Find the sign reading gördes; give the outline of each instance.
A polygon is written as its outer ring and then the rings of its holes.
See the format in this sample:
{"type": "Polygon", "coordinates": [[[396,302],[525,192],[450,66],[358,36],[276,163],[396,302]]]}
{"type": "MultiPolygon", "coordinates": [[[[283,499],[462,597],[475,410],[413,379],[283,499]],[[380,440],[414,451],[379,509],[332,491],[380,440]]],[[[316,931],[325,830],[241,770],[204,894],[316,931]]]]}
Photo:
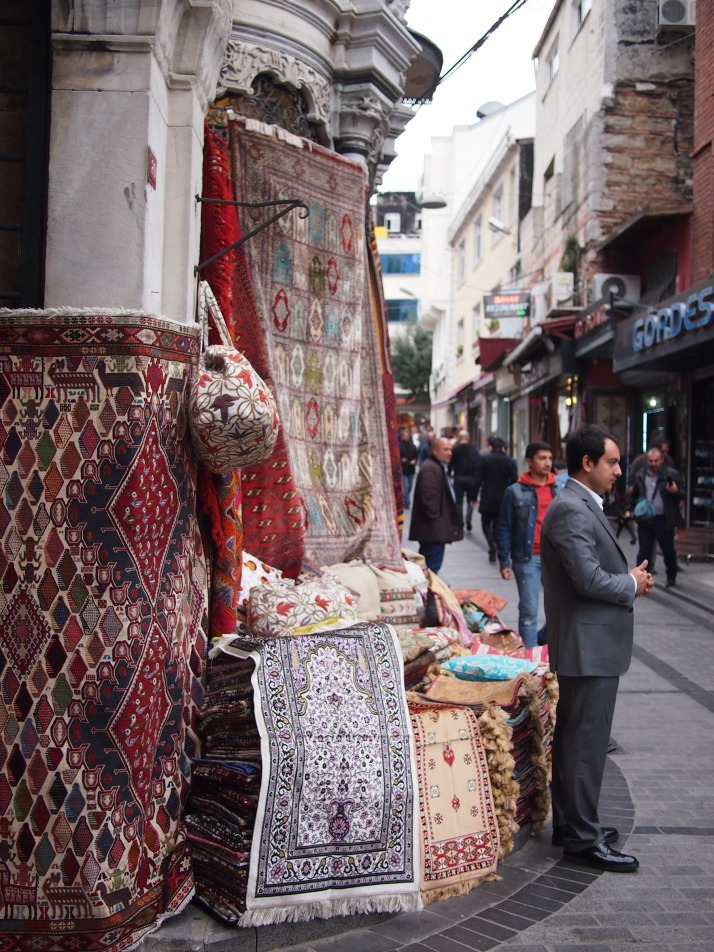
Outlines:
{"type": "Polygon", "coordinates": [[[484,315],[486,320],[500,319],[508,317],[527,317],[530,312],[530,292],[505,291],[492,294],[484,295],[484,315]]]}
{"type": "Polygon", "coordinates": [[[714,283],[706,282],[649,309],[647,313],[640,311],[617,327],[613,369],[618,372],[654,359],[676,353],[686,348],[697,346],[702,342],[700,333],[696,333],[707,327],[714,329],[713,311],[714,307],[714,283]]]}

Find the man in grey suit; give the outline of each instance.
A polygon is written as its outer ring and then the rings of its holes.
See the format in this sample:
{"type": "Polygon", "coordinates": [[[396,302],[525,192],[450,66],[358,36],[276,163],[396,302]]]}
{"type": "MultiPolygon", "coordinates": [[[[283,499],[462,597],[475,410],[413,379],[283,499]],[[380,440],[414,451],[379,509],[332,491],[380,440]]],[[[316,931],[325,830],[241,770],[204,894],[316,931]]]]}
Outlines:
{"type": "Polygon", "coordinates": [[[628,573],[627,561],[604,514],[602,495],[610,490],[621,473],[619,448],[614,438],[599,427],[587,424],[572,434],[565,445],[569,480],[551,504],[542,523],[541,556],[550,665],[557,674],[560,689],[553,746],[552,791],[554,844],[563,846],[565,859],[605,870],[630,873],[638,868],[638,859],[613,849],[609,844],[619,837],[615,828],[601,827],[598,816],[598,804],[620,676],[628,670],[632,653],[635,597],[646,595],[653,586],[652,576],[646,571],[647,560],[628,573]]]}

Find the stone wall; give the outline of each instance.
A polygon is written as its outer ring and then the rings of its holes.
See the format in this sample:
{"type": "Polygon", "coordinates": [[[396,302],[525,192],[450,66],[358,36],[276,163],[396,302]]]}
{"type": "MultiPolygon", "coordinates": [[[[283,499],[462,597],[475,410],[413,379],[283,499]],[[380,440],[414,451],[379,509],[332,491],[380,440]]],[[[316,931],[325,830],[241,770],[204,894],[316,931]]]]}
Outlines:
{"type": "Polygon", "coordinates": [[[714,260],[714,156],[712,152],[712,142],[714,138],[714,71],[711,66],[711,56],[714,45],[714,11],[711,4],[700,4],[697,10],[695,77],[695,133],[693,167],[694,188],[696,197],[693,221],[693,250],[692,277],[693,283],[702,280],[710,274],[714,260]]]}
{"type": "Polygon", "coordinates": [[[679,206],[693,199],[691,155],[693,140],[693,85],[690,80],[682,79],[669,82],[623,83],[616,86],[613,97],[603,108],[603,134],[604,196],[599,217],[605,234],[644,209],[660,209],[679,206]]]}

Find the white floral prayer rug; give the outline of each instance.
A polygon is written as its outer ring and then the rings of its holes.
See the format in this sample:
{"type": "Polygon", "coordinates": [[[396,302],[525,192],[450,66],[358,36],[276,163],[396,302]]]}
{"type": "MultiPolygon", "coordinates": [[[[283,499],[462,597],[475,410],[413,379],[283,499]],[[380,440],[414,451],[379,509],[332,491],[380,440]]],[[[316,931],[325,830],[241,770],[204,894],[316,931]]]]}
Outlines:
{"type": "Polygon", "coordinates": [[[286,638],[223,640],[221,650],[254,661],[255,714],[261,736],[263,774],[255,831],[252,842],[246,908],[241,927],[372,912],[420,910],[421,906],[416,780],[400,653],[393,629],[385,624],[361,623],[349,628],[286,638]]]}

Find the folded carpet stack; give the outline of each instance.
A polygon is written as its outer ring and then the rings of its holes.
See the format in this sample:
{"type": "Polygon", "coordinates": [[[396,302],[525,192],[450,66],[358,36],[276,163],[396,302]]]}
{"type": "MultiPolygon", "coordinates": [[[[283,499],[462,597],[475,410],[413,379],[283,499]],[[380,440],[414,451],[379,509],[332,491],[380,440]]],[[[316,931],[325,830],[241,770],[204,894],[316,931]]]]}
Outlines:
{"type": "Polygon", "coordinates": [[[236,924],[245,911],[249,864],[261,779],[260,739],[255,716],[251,679],[254,663],[223,654],[209,662],[205,702],[200,711],[198,728],[205,757],[193,762],[191,794],[185,822],[193,859],[197,899],[227,923],[236,924]]]}
{"type": "Polygon", "coordinates": [[[522,674],[510,680],[492,681],[469,681],[441,674],[430,686],[423,699],[444,704],[468,705],[476,715],[486,753],[500,835],[500,857],[507,855],[513,848],[515,833],[529,822],[534,832],[542,827],[549,812],[549,784],[551,768],[551,748],[557,698],[557,680],[550,672],[542,668],[533,674],[522,674]]]}

